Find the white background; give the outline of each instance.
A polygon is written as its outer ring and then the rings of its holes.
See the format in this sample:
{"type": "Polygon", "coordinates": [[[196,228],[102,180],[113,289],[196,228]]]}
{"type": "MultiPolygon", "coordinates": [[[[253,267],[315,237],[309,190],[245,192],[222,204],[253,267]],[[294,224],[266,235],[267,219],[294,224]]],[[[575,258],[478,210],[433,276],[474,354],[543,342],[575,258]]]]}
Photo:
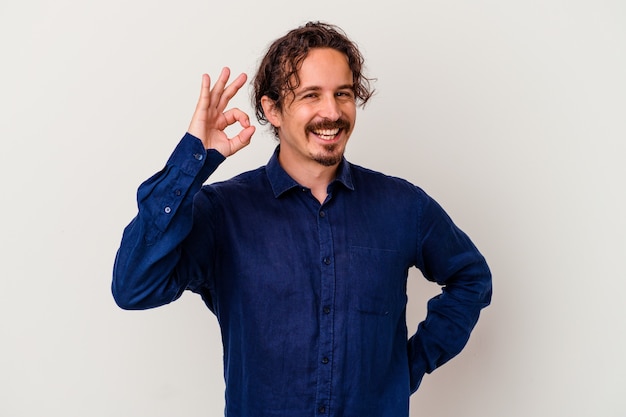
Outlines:
{"type": "MultiPolygon", "coordinates": [[[[436,198],[486,255],[494,274],[494,298],[462,354],[427,378],[412,399],[411,416],[453,417],[626,416],[626,322],[626,215],[626,4],[622,0],[406,1],[269,1],[210,2],[206,0],[155,1],[3,0],[0,4],[0,203],[1,284],[0,291],[0,417],[45,416],[217,416],[223,413],[222,351],[216,321],[197,296],[189,293],[176,303],[150,311],[128,312],[116,308],[109,291],[112,265],[122,230],[135,214],[135,190],[142,181],[160,169],[186,129],[196,101],[202,72],[217,75],[222,65],[251,75],[269,42],[310,19],[340,24],[362,49],[378,93],[360,115],[347,155],[352,162],[411,180],[436,198]]],[[[267,162],[275,142],[263,127],[248,148],[226,162],[212,179],[223,179],[267,162]]],[[[415,271],[410,278],[410,330],[423,318],[425,301],[437,291],[415,271]]],[[[250,111],[247,89],[232,103],[250,111]]]]}

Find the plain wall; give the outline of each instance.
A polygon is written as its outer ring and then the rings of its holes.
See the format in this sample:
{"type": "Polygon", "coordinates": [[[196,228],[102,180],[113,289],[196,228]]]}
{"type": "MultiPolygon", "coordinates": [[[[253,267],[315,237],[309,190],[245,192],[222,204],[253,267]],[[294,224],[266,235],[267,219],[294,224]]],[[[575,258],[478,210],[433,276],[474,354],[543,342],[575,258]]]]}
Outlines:
{"type": "MultiPolygon", "coordinates": [[[[3,0],[0,4],[0,168],[1,172],[0,411],[2,417],[43,416],[214,416],[223,414],[222,350],[216,321],[197,295],[187,294],[171,305],[148,311],[128,312],[117,308],[110,294],[111,268],[123,229],[136,213],[136,186],[161,168],[188,125],[196,102],[203,71],[216,76],[222,66],[251,74],[269,42],[310,19],[340,24],[364,51],[369,75],[376,77],[377,96],[360,112],[347,154],[349,161],[413,181],[438,200],[485,254],[494,273],[494,302],[484,313],[464,352],[427,378],[411,400],[411,415],[435,417],[626,416],[625,318],[626,262],[626,5],[622,0],[468,1],[277,1],[153,1],[3,0]]],[[[266,163],[275,144],[267,129],[260,128],[249,147],[224,163],[210,181],[222,179],[266,163]]],[[[414,271],[410,275],[409,332],[424,316],[424,302],[439,290],[414,271]]],[[[247,88],[231,103],[250,112],[247,88]]]]}

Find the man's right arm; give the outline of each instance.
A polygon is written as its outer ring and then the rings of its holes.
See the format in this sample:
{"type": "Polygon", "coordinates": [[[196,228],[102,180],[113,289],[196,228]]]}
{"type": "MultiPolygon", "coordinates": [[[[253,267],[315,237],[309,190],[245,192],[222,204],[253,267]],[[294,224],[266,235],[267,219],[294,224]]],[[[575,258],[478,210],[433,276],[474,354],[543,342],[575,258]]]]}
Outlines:
{"type": "Polygon", "coordinates": [[[250,123],[247,114],[236,108],[225,110],[228,103],[245,83],[246,74],[239,75],[231,84],[227,85],[230,74],[229,68],[224,68],[212,89],[209,75],[203,74],[200,96],[187,133],[181,141],[163,169],[141,185],[138,191],[139,213],[125,229],[120,247],[117,253],[113,272],[112,293],[118,305],[126,309],[144,309],[166,304],[180,297],[192,278],[187,272],[192,265],[181,265],[181,244],[190,232],[193,224],[193,199],[208,177],[226,157],[230,156],[249,144],[255,129],[250,123]],[[242,129],[237,135],[229,138],[223,130],[238,122],[242,129]]]}
{"type": "Polygon", "coordinates": [[[186,288],[190,277],[185,274],[180,274],[177,268],[181,257],[180,246],[191,230],[193,220],[192,215],[193,197],[199,191],[203,184],[225,158],[215,150],[206,151],[202,143],[199,139],[188,133],[183,137],[163,169],[142,184],[137,191],[138,214],[125,229],[116,257],[113,274],[112,291],[116,304],[125,309],[146,309],[166,304],[178,298],[186,288]]]}

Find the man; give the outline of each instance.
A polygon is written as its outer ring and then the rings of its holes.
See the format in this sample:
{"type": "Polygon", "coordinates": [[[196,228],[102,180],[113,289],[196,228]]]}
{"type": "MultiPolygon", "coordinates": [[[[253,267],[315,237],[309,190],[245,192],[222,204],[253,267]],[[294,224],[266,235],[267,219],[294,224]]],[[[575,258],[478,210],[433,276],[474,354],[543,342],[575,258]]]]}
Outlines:
{"type": "Polygon", "coordinates": [[[254,79],[254,103],[259,120],[272,126],[280,143],[267,165],[221,183],[202,186],[223,160],[248,145],[255,129],[243,111],[225,107],[246,81],[244,73],[227,86],[230,70],[224,69],[212,89],[208,75],[203,76],[200,98],[188,130],[162,171],[143,183],[138,191],[139,213],[125,230],[115,264],[112,291],[119,306],[129,309],[151,308],[176,300],[186,288],[199,294],[219,321],[223,341],[227,416],[355,416],[408,416],[409,395],[417,389],[424,374],[445,363],[464,347],[483,307],[491,302],[491,275],[482,255],[435,201],[413,184],[350,164],[342,155],[355,124],[357,104],[364,104],[373,94],[362,72],[363,59],[358,50],[339,28],[321,23],[309,23],[286,34],[271,45],[254,79]],[[429,301],[427,318],[409,340],[405,324],[407,270],[416,265],[428,279],[443,285],[443,293],[429,301]],[[242,128],[238,135],[228,139],[223,129],[238,122],[242,128]]]}

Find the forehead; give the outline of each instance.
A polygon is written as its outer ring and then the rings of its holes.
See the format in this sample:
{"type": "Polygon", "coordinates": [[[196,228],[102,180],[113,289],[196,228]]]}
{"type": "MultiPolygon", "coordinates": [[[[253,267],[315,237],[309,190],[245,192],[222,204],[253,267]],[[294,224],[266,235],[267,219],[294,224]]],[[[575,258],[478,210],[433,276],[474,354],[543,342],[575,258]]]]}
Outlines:
{"type": "Polygon", "coordinates": [[[300,80],[300,84],[299,88],[305,88],[313,85],[321,87],[335,85],[343,85],[352,84],[352,73],[350,69],[347,56],[343,53],[334,49],[328,48],[315,48],[310,50],[307,56],[303,61],[298,73],[300,80]]]}

